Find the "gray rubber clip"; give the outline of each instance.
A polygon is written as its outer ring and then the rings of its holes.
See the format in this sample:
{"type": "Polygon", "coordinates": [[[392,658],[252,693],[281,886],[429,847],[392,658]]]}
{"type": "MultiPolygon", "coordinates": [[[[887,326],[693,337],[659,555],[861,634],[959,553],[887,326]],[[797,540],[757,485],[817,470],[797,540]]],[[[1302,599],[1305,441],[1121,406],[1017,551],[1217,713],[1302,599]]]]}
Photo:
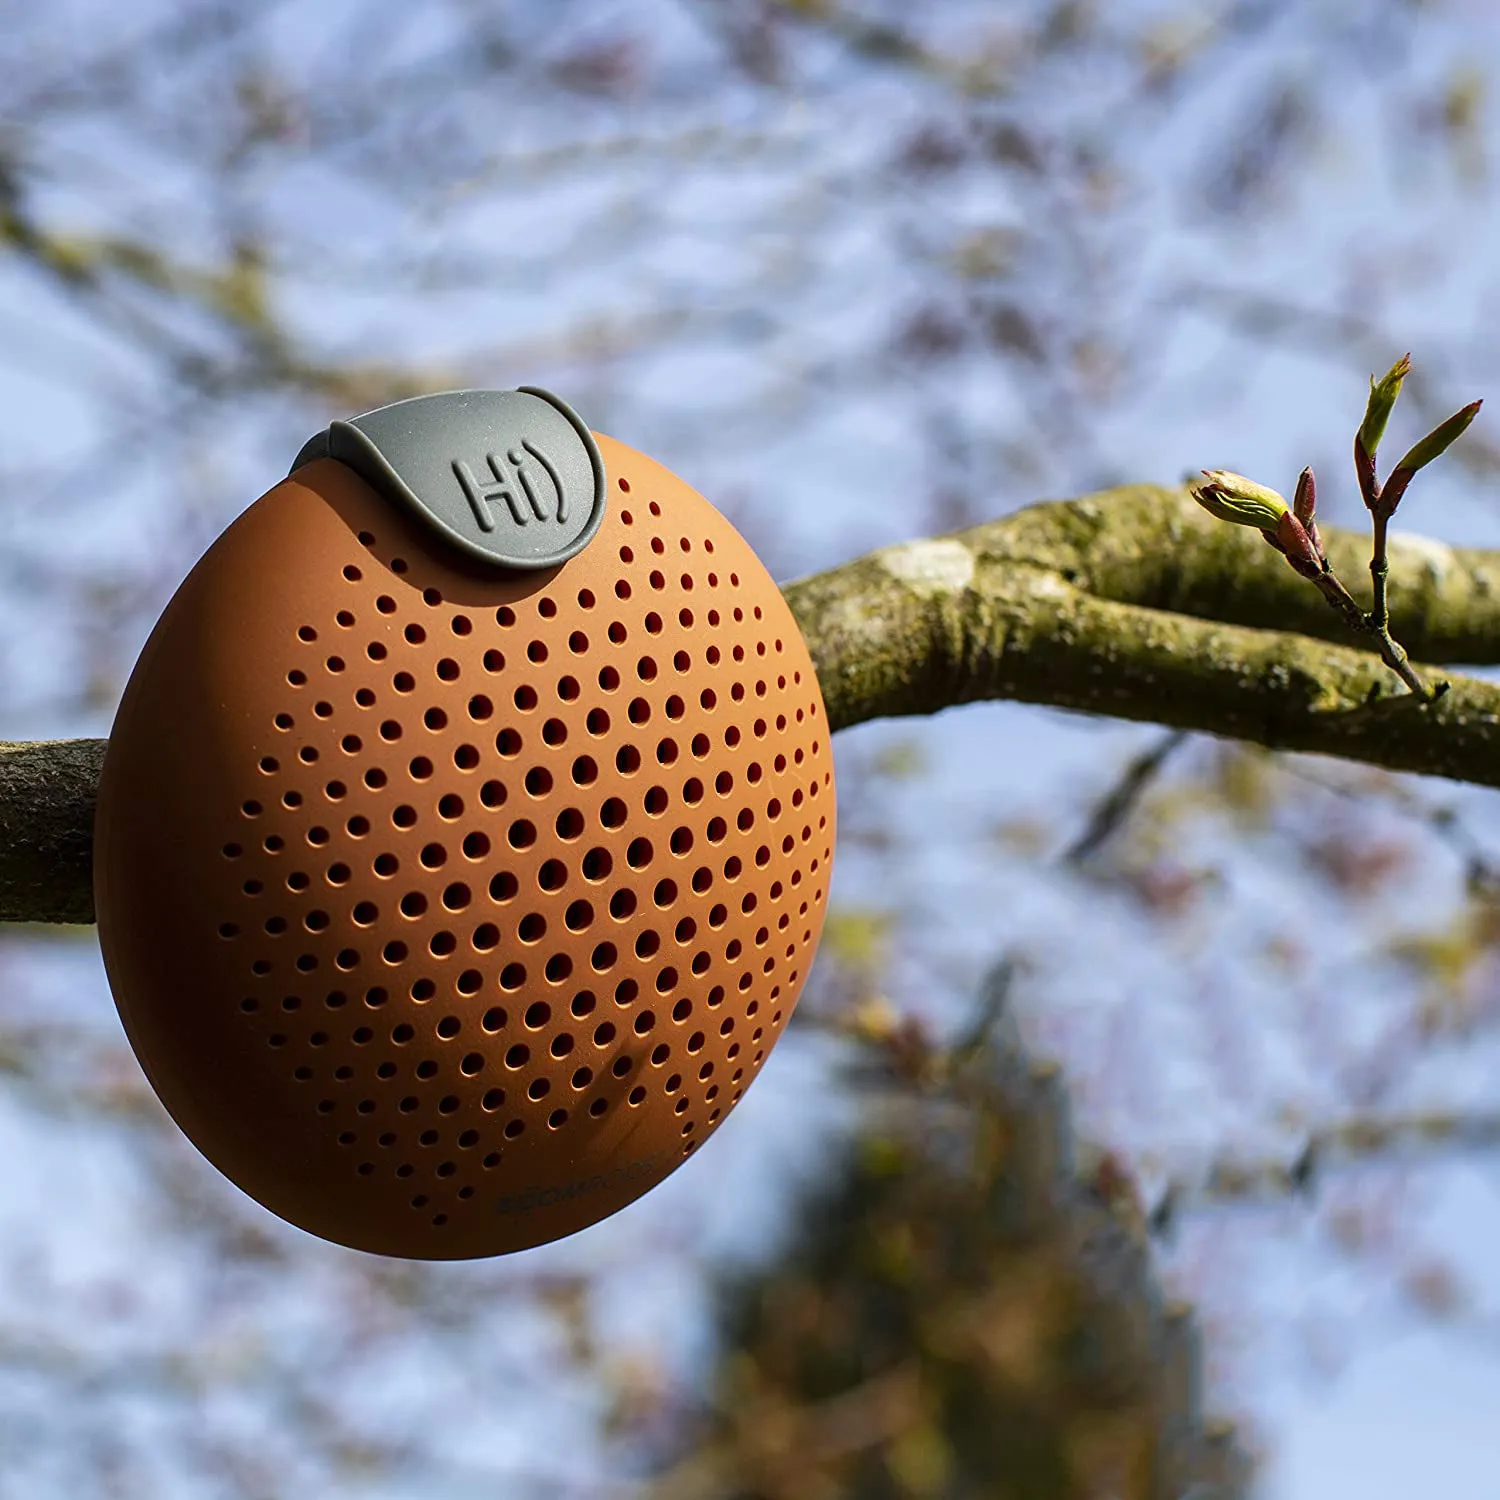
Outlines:
{"type": "Polygon", "coordinates": [[[406,399],[333,424],[303,445],[290,472],[317,458],[330,457],[347,464],[380,493],[405,506],[453,546],[475,558],[503,568],[536,570],[555,567],[583,550],[596,533],[604,518],[607,488],[603,460],[591,431],[564,401],[543,389],[527,386],[511,391],[459,390],[406,399]]]}

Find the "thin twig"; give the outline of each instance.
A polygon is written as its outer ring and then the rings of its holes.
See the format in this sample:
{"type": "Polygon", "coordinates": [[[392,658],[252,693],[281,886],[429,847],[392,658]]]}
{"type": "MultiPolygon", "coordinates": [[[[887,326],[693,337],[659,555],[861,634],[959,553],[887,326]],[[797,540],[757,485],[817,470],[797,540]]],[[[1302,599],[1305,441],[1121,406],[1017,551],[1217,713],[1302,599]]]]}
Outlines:
{"type": "MultiPolygon", "coordinates": [[[[1297,1152],[1288,1158],[1252,1160],[1226,1155],[1213,1159],[1194,1180],[1182,1175],[1172,1176],[1160,1187],[1146,1216],[1152,1234],[1169,1238],[1185,1211],[1281,1203],[1295,1197],[1311,1198],[1324,1174],[1332,1168],[1390,1160],[1398,1151],[1493,1151],[1500,1143],[1500,1114],[1490,1112],[1420,1111],[1386,1116],[1355,1115],[1309,1131],[1297,1152]]],[[[1104,1167],[1108,1181],[1116,1182],[1118,1160],[1104,1167]]],[[[1103,1165],[1109,1152],[1098,1158],[1103,1165]]]]}
{"type": "Polygon", "coordinates": [[[1087,827],[1077,840],[1064,851],[1058,863],[1076,868],[1093,856],[1124,823],[1169,756],[1188,739],[1188,732],[1179,730],[1168,733],[1153,746],[1130,761],[1114,787],[1097,804],[1087,827]]]}

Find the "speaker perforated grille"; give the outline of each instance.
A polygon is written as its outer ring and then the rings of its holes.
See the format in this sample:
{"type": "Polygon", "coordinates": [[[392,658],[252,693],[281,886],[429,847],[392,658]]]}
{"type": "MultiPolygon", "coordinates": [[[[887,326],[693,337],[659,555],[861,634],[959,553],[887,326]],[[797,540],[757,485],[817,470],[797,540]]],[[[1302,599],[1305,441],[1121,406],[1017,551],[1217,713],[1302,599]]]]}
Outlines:
{"type": "MultiPolygon", "coordinates": [[[[242,1143],[206,1152],[271,1207],[331,1238],[419,1256],[490,1254],[548,1238],[636,1196],[697,1148],[745,1092],[794,1008],[821,933],[834,834],[834,787],[820,695],[805,645],[775,585],[727,522],[692,490],[630,450],[603,439],[615,494],[605,525],[585,553],[543,579],[482,579],[445,567],[422,534],[356,481],[356,518],[337,472],[342,526],[313,557],[325,582],[279,609],[276,680],[244,696],[248,778],[213,814],[213,909],[202,914],[216,993],[201,1000],[233,1015],[207,1031],[244,1071],[251,1105],[278,1111],[303,1141],[325,1213],[291,1213],[232,1169],[242,1143]]],[[[110,971],[128,1028],[169,1108],[174,1085],[149,1066],[152,1042],[128,963],[110,971]]]]}

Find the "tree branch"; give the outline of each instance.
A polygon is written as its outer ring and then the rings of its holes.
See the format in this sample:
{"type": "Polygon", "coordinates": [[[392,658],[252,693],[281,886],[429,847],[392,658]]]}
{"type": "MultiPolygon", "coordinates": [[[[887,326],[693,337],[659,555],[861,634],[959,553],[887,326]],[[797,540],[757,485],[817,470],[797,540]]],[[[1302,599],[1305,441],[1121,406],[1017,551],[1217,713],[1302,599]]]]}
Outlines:
{"type": "Polygon", "coordinates": [[[92,924],[94,917],[92,882],[93,825],[98,783],[107,741],[77,739],[60,741],[16,744],[0,742],[0,921],[92,924]]]}
{"type": "MultiPolygon", "coordinates": [[[[1001,698],[1162,725],[1484,785],[1500,785],[1500,769],[1490,752],[1500,687],[1461,677],[1438,703],[1420,703],[1391,683],[1387,668],[1304,581],[1271,557],[1250,528],[1221,526],[1180,491],[1140,486],[1034,507],[944,538],[903,543],[783,588],[814,657],[833,730],[878,717],[931,713],[958,703],[1001,698]]],[[[1391,621],[1417,660],[1489,664],[1500,657],[1500,555],[1396,533],[1390,537],[1391,621]]],[[[1331,563],[1350,575],[1364,569],[1365,537],[1329,528],[1324,539],[1331,563]]]]}
{"type": "MultiPolygon", "coordinates": [[[[1135,485],[1068,501],[1045,502],[947,537],[903,543],[784,586],[783,592],[810,647],[833,731],[881,717],[931,714],[962,703],[998,698],[1144,722],[1487,786],[1500,786],[1500,685],[1447,673],[1453,688],[1437,702],[1420,702],[1394,684],[1381,658],[1248,528],[1219,525],[1182,490],[1135,485]]],[[[104,740],[0,744],[0,922],[92,922],[92,813],[104,740]]],[[[1397,532],[1389,538],[1390,625],[1417,663],[1500,662],[1500,552],[1455,547],[1397,532]]],[[[1355,531],[1323,529],[1329,561],[1347,578],[1364,570],[1369,538],[1355,531]]]]}

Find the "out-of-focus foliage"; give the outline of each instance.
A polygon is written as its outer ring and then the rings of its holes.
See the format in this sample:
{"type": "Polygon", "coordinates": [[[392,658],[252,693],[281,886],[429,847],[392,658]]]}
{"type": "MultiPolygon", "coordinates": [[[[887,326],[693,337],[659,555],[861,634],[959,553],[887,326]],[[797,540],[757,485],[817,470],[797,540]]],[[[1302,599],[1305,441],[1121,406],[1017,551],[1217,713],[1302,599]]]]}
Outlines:
{"type": "MultiPolygon", "coordinates": [[[[689,1454],[650,1490],[653,1500],[1170,1500],[1188,1494],[1231,1500],[1246,1493],[1251,1464],[1227,1423],[1205,1419],[1197,1332],[1186,1304],[1164,1302],[1151,1265],[1146,1221],[1138,1197],[1107,1155],[1079,1172],[1062,1078],[1055,1065],[1028,1059],[1009,1014],[992,993],[989,1034],[960,1058],[869,1102],[865,1124],[826,1181],[800,1204],[795,1235],[772,1266],[726,1280],[719,1288],[717,1325],[725,1351],[704,1406],[690,1426],[689,1454]]],[[[1004,968],[989,980],[991,991],[1007,982],[1004,968]]]]}

